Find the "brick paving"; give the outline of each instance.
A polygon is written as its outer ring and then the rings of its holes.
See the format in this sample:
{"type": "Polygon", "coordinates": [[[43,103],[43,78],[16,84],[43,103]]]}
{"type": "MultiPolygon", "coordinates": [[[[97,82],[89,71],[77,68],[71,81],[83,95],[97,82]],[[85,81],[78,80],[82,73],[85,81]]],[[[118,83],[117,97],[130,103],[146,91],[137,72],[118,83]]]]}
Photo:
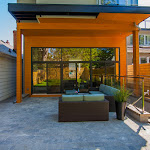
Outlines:
{"type": "Polygon", "coordinates": [[[11,102],[15,99],[13,98],[7,100],[0,103],[0,150],[150,150],[150,123],[140,123],[130,118],[126,117],[126,121],[120,121],[116,119],[115,113],[109,113],[110,117],[109,121],[87,122],[80,122],[58,123],[58,98],[29,98],[25,99],[22,103],[18,104],[14,104],[11,102]]]}

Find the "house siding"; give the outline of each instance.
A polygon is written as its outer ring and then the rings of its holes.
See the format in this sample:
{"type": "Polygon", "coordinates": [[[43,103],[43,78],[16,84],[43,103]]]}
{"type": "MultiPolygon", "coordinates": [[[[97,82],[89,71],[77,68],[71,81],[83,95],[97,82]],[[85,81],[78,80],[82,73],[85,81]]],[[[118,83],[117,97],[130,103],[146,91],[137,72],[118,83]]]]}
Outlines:
{"type": "Polygon", "coordinates": [[[16,59],[12,57],[6,57],[3,55],[2,57],[0,54],[0,101],[4,100],[10,97],[15,96],[16,92],[16,59]]]}

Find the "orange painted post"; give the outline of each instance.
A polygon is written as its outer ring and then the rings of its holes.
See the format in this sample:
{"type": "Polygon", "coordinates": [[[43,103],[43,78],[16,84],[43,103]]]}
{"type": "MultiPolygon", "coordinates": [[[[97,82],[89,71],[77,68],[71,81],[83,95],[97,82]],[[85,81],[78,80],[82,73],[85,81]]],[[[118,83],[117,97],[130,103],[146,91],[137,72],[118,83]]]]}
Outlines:
{"type": "MultiPolygon", "coordinates": [[[[119,76],[119,63],[116,63],[115,68],[115,77],[116,75],[115,79],[117,82],[118,84],[119,76]]],[[[115,55],[115,61],[119,61],[119,48],[116,48],[115,55]]],[[[114,85],[117,86],[119,85],[114,85]]]]}
{"type": "Polygon", "coordinates": [[[17,23],[17,63],[16,61],[17,65],[16,63],[17,68],[16,77],[16,99],[17,103],[21,103],[22,99],[22,58],[21,43],[21,31],[17,23]]]}
{"type": "Polygon", "coordinates": [[[133,73],[135,77],[139,75],[139,31],[135,30],[137,31],[133,31],[133,73]]]}
{"type": "MultiPolygon", "coordinates": [[[[115,61],[119,61],[119,48],[116,48],[115,57],[115,61]]],[[[119,63],[116,63],[116,70],[115,68],[116,72],[116,76],[119,76],[119,63]]]]}
{"type": "MultiPolygon", "coordinates": [[[[133,71],[134,77],[138,77],[139,73],[139,31],[135,30],[137,31],[133,31],[133,71]]],[[[134,94],[137,96],[139,96],[140,93],[139,92],[140,88],[139,90],[139,80],[140,79],[136,78],[134,80],[134,94]]]]}

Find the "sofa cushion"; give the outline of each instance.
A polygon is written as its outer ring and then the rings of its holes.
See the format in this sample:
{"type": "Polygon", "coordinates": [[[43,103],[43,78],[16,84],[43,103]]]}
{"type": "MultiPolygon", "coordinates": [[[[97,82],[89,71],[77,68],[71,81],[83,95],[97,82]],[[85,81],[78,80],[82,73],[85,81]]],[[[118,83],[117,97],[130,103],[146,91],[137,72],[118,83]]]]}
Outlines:
{"type": "Polygon", "coordinates": [[[121,90],[114,88],[112,88],[112,96],[113,96],[118,92],[121,90]]]}
{"type": "Polygon", "coordinates": [[[98,91],[89,91],[90,94],[104,94],[102,92],[98,91]]]}
{"type": "Polygon", "coordinates": [[[109,95],[110,91],[110,87],[106,85],[105,86],[104,91],[103,92],[108,95],[109,95]]]}
{"type": "Polygon", "coordinates": [[[66,95],[74,95],[78,94],[76,90],[67,90],[65,91],[66,95]]]}
{"type": "Polygon", "coordinates": [[[87,95],[84,95],[83,97],[84,101],[104,101],[104,94],[91,94],[87,95]]]}
{"type": "Polygon", "coordinates": [[[104,93],[106,86],[107,85],[101,84],[99,88],[99,91],[104,93]]]}
{"type": "Polygon", "coordinates": [[[83,95],[62,95],[62,101],[83,101],[83,95]]]}

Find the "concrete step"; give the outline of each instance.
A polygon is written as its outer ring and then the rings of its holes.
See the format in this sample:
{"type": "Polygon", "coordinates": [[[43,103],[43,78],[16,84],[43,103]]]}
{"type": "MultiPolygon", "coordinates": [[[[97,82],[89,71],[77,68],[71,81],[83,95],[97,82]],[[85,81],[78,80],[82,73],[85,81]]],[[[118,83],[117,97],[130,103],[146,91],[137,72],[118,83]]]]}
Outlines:
{"type": "Polygon", "coordinates": [[[143,114],[142,109],[138,108],[139,107],[134,107],[134,106],[130,104],[127,106],[126,113],[131,116],[137,120],[141,122],[149,122],[150,117],[150,113],[145,111],[144,112],[143,114]]]}

